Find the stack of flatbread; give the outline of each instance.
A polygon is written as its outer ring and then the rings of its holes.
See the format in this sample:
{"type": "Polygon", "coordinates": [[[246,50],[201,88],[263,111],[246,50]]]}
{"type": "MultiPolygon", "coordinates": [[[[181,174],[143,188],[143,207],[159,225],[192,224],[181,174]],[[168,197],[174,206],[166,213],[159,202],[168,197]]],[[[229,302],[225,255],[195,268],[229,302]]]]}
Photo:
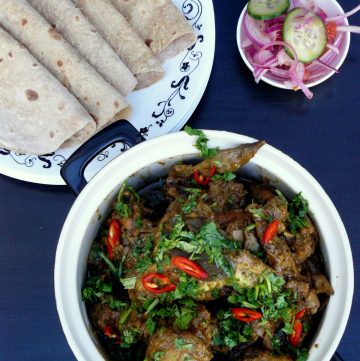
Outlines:
{"type": "Polygon", "coordinates": [[[129,118],[132,109],[125,98],[132,91],[147,87],[163,78],[162,62],[168,58],[176,55],[195,43],[196,35],[184,17],[170,0],[0,0],[0,146],[22,153],[41,154],[49,153],[59,148],[84,142],[96,132],[115,121],[129,118]]]}

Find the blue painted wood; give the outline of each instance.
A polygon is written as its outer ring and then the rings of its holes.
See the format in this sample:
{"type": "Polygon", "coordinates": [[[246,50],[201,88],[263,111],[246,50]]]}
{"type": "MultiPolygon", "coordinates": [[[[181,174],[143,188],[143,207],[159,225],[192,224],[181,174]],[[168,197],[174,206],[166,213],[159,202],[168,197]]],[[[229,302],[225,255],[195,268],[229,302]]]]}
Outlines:
{"type": "MultiPolygon", "coordinates": [[[[204,97],[189,124],[193,127],[228,130],[263,139],[291,156],[313,174],[331,197],[342,217],[349,235],[355,261],[356,284],[360,273],[360,233],[359,210],[360,193],[358,183],[360,176],[360,103],[359,99],[360,69],[360,37],[353,36],[349,55],[339,74],[314,89],[314,100],[308,101],[302,94],[273,88],[265,84],[256,85],[250,73],[240,58],[235,41],[235,31],[237,20],[244,3],[237,0],[214,0],[217,26],[217,44],[214,67],[210,82],[204,97]]],[[[53,288],[53,268],[57,240],[63,223],[75,197],[69,188],[34,185],[0,176],[0,361],[56,361],[75,360],[62,332],[56,311],[53,288]]],[[[360,344],[358,340],[360,333],[360,292],[356,288],[353,307],[348,326],[338,351],[345,361],[358,361],[360,357],[360,344]]],[[[349,9],[357,5],[359,0],[342,0],[343,7],[349,9]]],[[[360,13],[350,18],[353,24],[360,24],[360,13]]]]}

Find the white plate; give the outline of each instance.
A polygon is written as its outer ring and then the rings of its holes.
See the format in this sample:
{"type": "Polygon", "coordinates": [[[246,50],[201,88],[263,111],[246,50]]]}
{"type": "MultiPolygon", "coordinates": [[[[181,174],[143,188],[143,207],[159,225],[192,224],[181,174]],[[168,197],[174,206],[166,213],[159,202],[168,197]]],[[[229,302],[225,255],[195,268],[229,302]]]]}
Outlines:
{"type": "MultiPolygon", "coordinates": [[[[146,89],[134,92],[127,97],[133,108],[133,114],[129,120],[147,140],[168,133],[178,131],[188,120],[201,100],[209,79],[213,63],[215,47],[215,25],[213,5],[211,0],[173,0],[191,24],[193,28],[198,34],[197,44],[185,52],[170,60],[164,64],[165,76],[161,81],[146,89]]],[[[65,184],[60,175],[60,170],[63,164],[76,148],[61,149],[53,153],[42,156],[15,153],[0,147],[0,173],[18,179],[30,182],[54,185],[61,185],[65,184]]],[[[128,148],[126,144],[119,143],[102,152],[89,164],[84,176],[89,179],[111,160],[128,148]]]]}

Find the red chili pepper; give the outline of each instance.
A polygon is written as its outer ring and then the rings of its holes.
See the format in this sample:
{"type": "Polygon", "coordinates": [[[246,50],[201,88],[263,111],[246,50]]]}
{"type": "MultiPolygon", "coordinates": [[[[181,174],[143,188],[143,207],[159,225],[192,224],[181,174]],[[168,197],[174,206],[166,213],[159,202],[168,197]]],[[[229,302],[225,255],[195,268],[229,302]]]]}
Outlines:
{"type": "Polygon", "coordinates": [[[289,335],[289,341],[292,346],[297,347],[299,344],[301,339],[302,327],[302,322],[298,320],[296,320],[294,324],[293,330],[291,335],[289,335]]]}
{"type": "Polygon", "coordinates": [[[144,288],[156,294],[159,294],[172,291],[176,289],[176,285],[171,283],[171,282],[168,277],[165,276],[159,273],[150,273],[148,274],[143,276],[142,281],[144,288]]]}
{"type": "Polygon", "coordinates": [[[233,315],[236,319],[241,321],[244,322],[249,323],[261,318],[262,316],[263,315],[259,312],[246,308],[232,308],[231,310],[233,315]]]}
{"type": "Polygon", "coordinates": [[[109,338],[115,339],[115,343],[118,344],[122,343],[120,338],[113,330],[111,326],[106,326],[104,329],[104,335],[109,338]]]}
{"type": "Polygon", "coordinates": [[[202,176],[204,175],[199,174],[199,170],[197,169],[194,170],[193,175],[194,178],[196,182],[200,185],[205,186],[210,182],[212,176],[213,177],[215,175],[216,171],[216,167],[214,166],[212,166],[210,170],[210,175],[206,177],[202,176]]]}
{"type": "Polygon", "coordinates": [[[295,318],[295,320],[300,320],[304,317],[306,312],[306,308],[303,309],[296,313],[295,318]]]}
{"type": "Polygon", "coordinates": [[[171,260],[171,264],[185,273],[198,279],[207,279],[208,275],[205,270],[204,270],[196,263],[192,261],[187,258],[179,256],[173,256],[171,260]]]}
{"type": "Polygon", "coordinates": [[[121,232],[121,227],[118,221],[114,219],[110,221],[108,236],[106,240],[106,245],[109,259],[112,260],[113,258],[113,248],[119,243],[121,232]]]}
{"type": "Polygon", "coordinates": [[[279,221],[277,220],[273,220],[267,228],[264,233],[262,240],[263,244],[266,244],[270,242],[274,237],[277,233],[279,224],[279,221]]]}
{"type": "Polygon", "coordinates": [[[108,239],[107,237],[106,244],[108,255],[108,257],[111,261],[113,258],[113,248],[110,243],[108,239]]]}
{"type": "Polygon", "coordinates": [[[111,246],[114,247],[119,243],[121,232],[121,228],[119,223],[117,220],[113,219],[110,224],[109,229],[108,240],[111,246]]]}
{"type": "Polygon", "coordinates": [[[329,42],[333,42],[335,40],[337,33],[337,26],[336,22],[328,22],[330,23],[326,23],[326,25],[327,37],[329,42]]]}

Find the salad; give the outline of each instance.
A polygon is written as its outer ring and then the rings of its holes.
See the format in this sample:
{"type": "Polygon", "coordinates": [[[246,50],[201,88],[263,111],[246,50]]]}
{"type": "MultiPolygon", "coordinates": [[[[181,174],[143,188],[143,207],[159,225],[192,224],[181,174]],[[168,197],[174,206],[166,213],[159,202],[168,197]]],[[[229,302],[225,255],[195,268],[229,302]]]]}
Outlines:
{"type": "Polygon", "coordinates": [[[338,70],[331,66],[332,61],[340,55],[340,51],[345,39],[344,32],[360,33],[360,27],[346,25],[343,20],[360,10],[360,4],[350,12],[334,17],[329,17],[324,10],[319,7],[314,0],[287,0],[249,0],[242,24],[243,35],[241,46],[247,58],[254,69],[253,73],[257,84],[264,75],[276,77],[281,80],[286,88],[296,90],[301,89],[308,99],[312,99],[313,94],[306,85],[324,75],[330,70],[338,73],[338,70]]]}

